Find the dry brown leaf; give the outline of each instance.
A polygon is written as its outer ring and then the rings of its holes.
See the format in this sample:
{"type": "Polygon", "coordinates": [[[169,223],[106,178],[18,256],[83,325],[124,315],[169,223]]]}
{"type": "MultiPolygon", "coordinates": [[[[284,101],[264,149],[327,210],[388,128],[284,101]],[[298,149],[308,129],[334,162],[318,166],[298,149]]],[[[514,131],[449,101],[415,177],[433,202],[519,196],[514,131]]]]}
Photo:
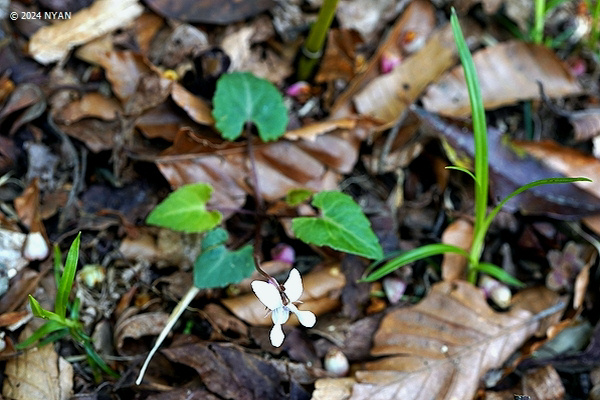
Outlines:
{"type": "MultiPolygon", "coordinates": [[[[522,309],[536,314],[544,310],[562,303],[566,304],[566,296],[556,296],[558,294],[543,286],[539,286],[537,287],[527,288],[516,293],[512,299],[512,310],[522,309]]],[[[561,316],[560,314],[555,314],[543,320],[535,334],[538,338],[546,335],[547,331],[560,322],[561,316]]]]}
{"type": "MultiPolygon", "coordinates": [[[[376,118],[385,124],[391,124],[399,118],[404,110],[419,97],[425,88],[456,62],[457,54],[450,25],[448,24],[433,33],[423,48],[412,56],[408,58],[393,71],[374,80],[365,88],[352,97],[358,113],[376,118]],[[433,58],[437,62],[430,62],[433,58]]],[[[463,28],[468,38],[473,30],[470,24],[463,24],[463,28]]]]}
{"type": "Polygon", "coordinates": [[[0,327],[4,327],[16,324],[30,319],[30,313],[25,310],[24,311],[20,311],[8,312],[0,314],[0,327]]]}
{"type": "Polygon", "coordinates": [[[384,29],[385,24],[394,19],[397,15],[406,5],[407,1],[385,0],[370,1],[358,0],[347,0],[339,3],[336,12],[336,18],[342,28],[359,32],[366,40],[373,39],[374,35],[384,29]]]}
{"type": "Polygon", "coordinates": [[[215,121],[212,116],[211,109],[208,103],[200,97],[196,96],[191,93],[181,85],[177,83],[172,85],[171,96],[174,102],[187,112],[187,114],[195,121],[204,125],[213,125],[215,121]]]}
{"type": "MultiPolygon", "coordinates": [[[[426,41],[434,27],[435,22],[433,17],[434,9],[431,3],[424,1],[413,1],[406,9],[401,18],[394,25],[391,32],[369,62],[364,72],[352,80],[345,92],[337,98],[332,108],[331,115],[336,118],[352,115],[351,106],[352,99],[359,91],[367,90],[369,86],[373,84],[376,79],[383,76],[380,68],[383,57],[404,57],[404,52],[405,36],[408,34],[417,34],[413,40],[422,41],[426,41]]],[[[436,57],[436,63],[440,61],[436,57]]],[[[422,68],[419,72],[424,72],[422,68]]]]}
{"type": "Polygon", "coordinates": [[[73,47],[88,42],[116,29],[123,27],[131,22],[140,15],[144,10],[137,0],[96,0],[90,7],[77,12],[72,17],[41,28],[31,38],[29,44],[29,50],[35,60],[43,64],[48,64],[63,59],[73,47]]]}
{"type": "Polygon", "coordinates": [[[341,79],[347,83],[354,77],[356,70],[356,62],[355,47],[361,42],[355,31],[339,29],[334,29],[329,30],[326,48],[320,64],[319,69],[315,77],[315,82],[321,83],[326,82],[332,82],[337,79],[341,79]]]}
{"type": "Polygon", "coordinates": [[[31,83],[25,83],[17,86],[0,112],[0,122],[2,122],[7,116],[20,110],[23,110],[12,123],[9,133],[11,136],[22,126],[28,122],[32,121],[40,116],[46,110],[46,99],[44,94],[38,85],[31,83]]]}
{"type": "Polygon", "coordinates": [[[5,369],[5,377],[2,394],[8,399],[15,400],[30,400],[34,399],[57,400],[69,400],[73,393],[73,366],[57,354],[52,343],[43,347],[31,349],[17,357],[7,361],[5,369]]]}
{"type": "Polygon", "coordinates": [[[530,312],[522,309],[514,309],[507,313],[497,313],[488,306],[480,290],[466,282],[456,281],[452,282],[441,282],[435,285],[425,299],[415,306],[396,310],[385,316],[374,338],[372,355],[385,357],[377,361],[366,364],[367,371],[358,371],[356,375],[358,383],[353,388],[352,399],[390,400],[395,399],[471,399],[479,386],[479,380],[489,369],[498,367],[535,332],[540,323],[530,312]]]}
{"type": "MultiPolygon", "coordinates": [[[[447,244],[454,245],[467,251],[470,251],[473,238],[473,227],[472,223],[462,218],[459,218],[453,222],[446,228],[441,237],[441,242],[447,244]]],[[[467,258],[458,254],[444,253],[441,267],[442,271],[442,276],[444,281],[451,281],[466,278],[467,258]]]]}
{"type": "Polygon", "coordinates": [[[320,135],[338,129],[354,129],[357,123],[356,119],[350,118],[342,118],[344,119],[322,121],[313,123],[294,130],[287,131],[283,137],[289,140],[296,140],[301,139],[313,141],[320,135]]]}
{"type": "Polygon", "coordinates": [[[8,74],[4,73],[1,77],[0,75],[0,103],[4,104],[5,101],[8,96],[12,93],[15,88],[15,83],[10,79],[8,74]]]}
{"type": "Polygon", "coordinates": [[[128,50],[124,51],[97,51],[105,46],[103,40],[90,45],[89,50],[78,53],[80,57],[100,65],[105,69],[107,79],[111,84],[114,93],[124,106],[126,115],[138,115],[145,111],[163,103],[171,92],[171,86],[173,82],[161,75],[160,71],[145,57],[128,50]]]}
{"type": "Polygon", "coordinates": [[[109,98],[97,92],[94,92],[85,94],[78,100],[71,102],[65,107],[60,109],[54,114],[55,120],[59,123],[70,124],[85,118],[97,118],[105,120],[115,120],[118,114],[122,113],[122,109],[118,102],[113,98],[109,98]]]}
{"type": "Polygon", "coordinates": [[[186,116],[176,111],[175,107],[173,107],[165,101],[164,103],[145,112],[136,119],[136,128],[140,129],[144,136],[148,138],[162,138],[173,143],[178,132],[185,126],[191,126],[194,124],[192,120],[186,116]]]}
{"type": "Polygon", "coordinates": [[[326,378],[320,379],[315,382],[315,389],[310,400],[346,400],[350,398],[352,391],[352,385],[356,382],[354,378],[343,378],[339,379],[326,378]]]}
{"type": "Polygon", "coordinates": [[[221,340],[225,337],[221,334],[225,332],[232,332],[238,335],[243,339],[248,339],[248,326],[239,319],[233,316],[224,308],[214,303],[210,303],[202,310],[202,314],[214,328],[213,337],[214,340],[221,340]],[[214,334],[218,332],[218,337],[214,334]]]}
{"type": "MultiPolygon", "coordinates": [[[[544,46],[539,46],[519,41],[508,41],[476,52],[473,57],[478,76],[485,108],[492,109],[529,99],[540,99],[540,93],[539,88],[536,82],[540,81],[549,97],[562,97],[582,93],[582,88],[566,67],[551,50],[544,46]]],[[[447,73],[435,84],[429,87],[422,99],[425,109],[442,115],[454,117],[464,117],[470,115],[471,110],[464,77],[464,72],[462,66],[457,66],[447,73]]]]}
{"type": "Polygon", "coordinates": [[[150,12],[146,12],[135,20],[135,24],[134,26],[137,42],[142,53],[143,54],[147,55],[152,40],[156,34],[164,25],[164,20],[156,14],[150,12]]]}
{"type": "Polygon", "coordinates": [[[563,146],[551,140],[546,140],[537,142],[523,141],[514,141],[514,144],[527,152],[547,166],[569,177],[587,177],[594,182],[574,182],[578,186],[599,198],[600,198],[600,166],[600,160],[575,149],[563,146]]]}
{"type": "Polygon", "coordinates": [[[259,78],[263,78],[275,84],[279,84],[292,73],[292,61],[289,56],[293,57],[292,53],[288,55],[284,53],[278,54],[271,49],[252,45],[270,37],[274,34],[271,23],[265,23],[265,20],[258,18],[251,23],[243,25],[226,35],[222,41],[220,46],[225,53],[229,56],[231,63],[229,71],[247,71],[252,73],[259,78]]]}
{"type": "Polygon", "coordinates": [[[120,319],[115,326],[114,337],[116,347],[119,352],[123,352],[123,346],[125,339],[138,339],[144,336],[158,336],[164,328],[170,315],[164,312],[148,312],[150,313],[137,314],[125,319],[120,319]]]}
{"type": "MultiPolygon", "coordinates": [[[[339,296],[331,297],[332,293],[341,290],[346,281],[338,265],[334,265],[325,268],[319,271],[313,272],[303,276],[304,291],[300,299],[303,303],[297,307],[301,310],[309,310],[317,315],[321,315],[334,309],[339,306],[339,296]]],[[[261,325],[265,326],[272,325],[271,319],[266,317],[268,311],[253,293],[248,294],[229,299],[223,299],[222,302],[229,310],[239,318],[252,325],[261,325]]],[[[290,319],[289,323],[293,325],[298,325],[297,319],[294,314],[290,319]]]]}
{"type": "MultiPolygon", "coordinates": [[[[261,194],[265,200],[272,201],[283,198],[290,189],[303,188],[316,191],[335,189],[338,179],[338,173],[348,173],[353,167],[356,161],[360,139],[364,137],[364,129],[359,125],[351,131],[340,130],[319,136],[313,141],[305,141],[291,142],[284,140],[271,143],[254,143],[257,175],[261,194]]],[[[254,194],[254,190],[248,184],[250,166],[245,145],[238,143],[200,141],[194,133],[189,130],[182,130],[178,134],[172,147],[168,149],[155,161],[158,167],[174,189],[188,183],[203,182],[211,184],[215,190],[208,205],[230,209],[240,207],[245,201],[246,193],[254,194]]]]}
{"type": "Polygon", "coordinates": [[[163,354],[174,363],[182,364],[194,369],[198,374],[203,386],[207,388],[220,399],[253,400],[284,399],[290,397],[286,389],[292,387],[299,398],[308,398],[309,395],[301,385],[313,383],[317,376],[323,376],[322,370],[310,367],[306,365],[283,360],[267,359],[240,346],[229,343],[200,342],[162,350],[163,354]]]}
{"type": "Polygon", "coordinates": [[[105,150],[110,150],[114,148],[115,144],[115,137],[122,132],[122,125],[119,120],[109,121],[105,121],[97,119],[90,118],[81,120],[69,125],[57,124],[57,126],[67,134],[85,143],[86,147],[91,151],[95,153],[105,150]]]}
{"type": "Polygon", "coordinates": [[[188,234],[167,229],[158,229],[153,228],[139,227],[136,231],[136,237],[128,236],[123,239],[119,247],[119,251],[125,259],[150,262],[161,268],[177,265],[182,269],[186,269],[192,266],[200,251],[200,236],[195,234],[188,234]]]}
{"type": "Polygon", "coordinates": [[[40,232],[44,236],[46,236],[45,227],[41,219],[40,208],[40,192],[38,184],[38,178],[34,178],[21,195],[14,199],[15,209],[22,223],[33,232],[40,232]]]}
{"type": "Polygon", "coordinates": [[[595,109],[582,110],[569,113],[568,118],[573,127],[575,140],[584,141],[594,138],[600,134],[600,109],[594,108],[595,109]]]}

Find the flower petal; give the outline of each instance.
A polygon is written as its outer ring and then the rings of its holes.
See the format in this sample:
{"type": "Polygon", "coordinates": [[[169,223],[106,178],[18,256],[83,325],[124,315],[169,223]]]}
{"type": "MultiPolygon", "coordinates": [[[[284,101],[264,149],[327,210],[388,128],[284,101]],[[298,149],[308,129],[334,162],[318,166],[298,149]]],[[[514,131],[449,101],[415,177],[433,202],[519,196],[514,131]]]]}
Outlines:
{"type": "Polygon", "coordinates": [[[302,280],[299,271],[294,267],[290,272],[289,276],[284,285],[284,291],[286,295],[290,302],[294,302],[298,301],[302,294],[303,290],[302,280]]]}
{"type": "Polygon", "coordinates": [[[316,324],[316,317],[314,313],[310,311],[306,311],[296,310],[295,314],[302,325],[309,328],[312,327],[316,324]]]}
{"type": "Polygon", "coordinates": [[[273,285],[263,281],[253,281],[251,284],[253,290],[258,299],[268,308],[272,310],[283,306],[281,296],[279,290],[273,285]]]}
{"type": "Polygon", "coordinates": [[[277,308],[273,309],[272,314],[272,318],[274,325],[283,324],[288,320],[289,316],[289,312],[288,308],[282,306],[277,308]]]}
{"type": "Polygon", "coordinates": [[[282,325],[278,324],[275,324],[272,329],[270,333],[270,338],[271,344],[275,347],[280,347],[283,342],[285,336],[283,330],[282,325]]]}

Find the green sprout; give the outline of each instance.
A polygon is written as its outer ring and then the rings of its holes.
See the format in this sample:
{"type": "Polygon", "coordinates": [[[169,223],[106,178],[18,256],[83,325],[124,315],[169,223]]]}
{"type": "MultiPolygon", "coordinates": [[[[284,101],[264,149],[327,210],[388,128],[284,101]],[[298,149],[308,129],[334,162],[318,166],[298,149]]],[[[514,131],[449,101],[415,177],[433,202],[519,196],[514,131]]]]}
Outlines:
{"type": "Polygon", "coordinates": [[[95,350],[90,336],[85,333],[83,326],[79,320],[79,309],[80,303],[78,297],[72,302],[68,301],[72,289],[79,256],[79,249],[81,232],[79,233],[69,249],[62,276],[60,276],[61,258],[60,250],[55,245],[54,252],[54,270],[57,282],[57,292],[55,300],[54,312],[44,309],[34,297],[29,294],[29,301],[34,316],[48,321],[40,327],[28,338],[16,346],[20,351],[37,343],[42,346],[63,338],[69,335],[74,342],[83,347],[87,355],[88,361],[93,368],[97,381],[101,378],[98,372],[98,368],[116,379],[119,375],[110,368],[95,350]],[[69,309],[69,317],[66,316],[69,309]]]}
{"type": "MultiPolygon", "coordinates": [[[[486,234],[494,218],[502,208],[510,199],[527,190],[534,187],[547,184],[569,183],[577,181],[591,181],[587,178],[556,178],[544,179],[532,182],[517,189],[505,198],[493,209],[488,213],[488,198],[489,176],[487,133],[484,105],[474,63],[462,33],[456,14],[453,8],[451,18],[452,28],[460,59],[464,70],[471,107],[475,146],[475,169],[474,173],[463,167],[457,166],[451,166],[446,168],[462,171],[466,173],[474,179],[475,187],[475,217],[473,241],[470,252],[456,246],[438,243],[426,245],[404,253],[397,257],[392,259],[371,273],[363,280],[369,282],[374,281],[409,263],[429,257],[446,253],[454,253],[462,255],[467,259],[469,264],[467,274],[468,281],[475,284],[478,272],[485,273],[503,282],[516,286],[524,286],[521,282],[501,268],[493,264],[481,261],[486,234]]],[[[380,263],[375,263],[370,267],[369,271],[374,269],[380,263]]]]}

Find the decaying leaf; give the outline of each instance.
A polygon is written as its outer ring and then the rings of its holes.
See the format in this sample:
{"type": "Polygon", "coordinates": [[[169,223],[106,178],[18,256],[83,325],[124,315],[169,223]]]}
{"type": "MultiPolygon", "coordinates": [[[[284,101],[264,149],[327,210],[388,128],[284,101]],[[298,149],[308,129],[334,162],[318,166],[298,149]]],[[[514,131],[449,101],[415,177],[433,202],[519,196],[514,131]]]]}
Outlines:
{"type": "MultiPolygon", "coordinates": [[[[536,82],[540,80],[549,97],[562,97],[581,93],[582,88],[565,66],[550,49],[545,46],[538,46],[521,41],[508,41],[476,52],[473,57],[481,89],[485,109],[493,109],[527,99],[540,99],[540,93],[536,82]]],[[[471,110],[464,77],[464,72],[462,66],[457,66],[446,74],[434,85],[430,86],[422,100],[425,108],[429,111],[447,116],[462,117],[470,115],[471,110]]]]}
{"type": "Polygon", "coordinates": [[[73,366],[57,354],[52,344],[43,347],[32,349],[15,358],[8,360],[6,364],[5,377],[2,394],[8,399],[19,400],[44,399],[49,400],[67,400],[71,398],[73,390],[73,366]]]}
{"type": "Polygon", "coordinates": [[[464,281],[436,283],[426,298],[415,306],[396,310],[385,316],[374,338],[372,355],[384,357],[377,361],[366,364],[366,370],[357,372],[357,384],[353,386],[352,399],[368,399],[376,400],[437,398],[442,399],[471,399],[479,386],[479,379],[491,368],[497,368],[534,333],[539,325],[539,320],[532,317],[532,313],[522,309],[516,309],[506,313],[497,313],[488,306],[481,292],[475,287],[464,281]]]}
{"type": "Polygon", "coordinates": [[[35,60],[43,64],[48,64],[63,59],[73,47],[77,46],[99,37],[106,33],[124,26],[143,13],[143,8],[137,0],[96,0],[91,6],[72,15],[70,19],[63,20],[39,29],[29,41],[29,50],[35,60]]]}

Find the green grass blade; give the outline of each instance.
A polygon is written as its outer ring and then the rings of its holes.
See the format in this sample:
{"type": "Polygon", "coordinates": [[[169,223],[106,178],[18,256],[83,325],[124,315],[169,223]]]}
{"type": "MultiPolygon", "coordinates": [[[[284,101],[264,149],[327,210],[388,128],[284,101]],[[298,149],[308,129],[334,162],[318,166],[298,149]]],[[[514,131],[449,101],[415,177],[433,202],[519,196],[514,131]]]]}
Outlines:
{"type": "Polygon", "coordinates": [[[425,258],[446,253],[454,253],[462,255],[467,258],[469,257],[469,253],[463,249],[452,245],[437,243],[423,246],[406,252],[400,256],[389,261],[360,281],[365,282],[371,282],[379,279],[384,276],[405,265],[425,258]]]}
{"type": "Polygon", "coordinates": [[[476,182],[476,178],[474,174],[469,170],[466,168],[458,166],[446,166],[445,168],[447,169],[460,171],[467,174],[468,175],[476,182]]]}
{"type": "Polygon", "coordinates": [[[55,244],[53,247],[54,258],[53,259],[53,267],[55,279],[56,286],[58,287],[60,280],[62,266],[61,253],[58,245],[55,244]]]}
{"type": "Polygon", "coordinates": [[[59,283],[55,303],[55,313],[64,318],[66,317],[67,304],[72,287],[76,271],[79,254],[80,239],[81,233],[79,233],[73,242],[69,250],[64,270],[59,283]]]}
{"type": "Polygon", "coordinates": [[[480,262],[476,267],[477,271],[484,273],[504,283],[518,287],[525,287],[525,284],[511,275],[506,271],[498,266],[493,264],[484,262],[480,262]]]}
{"type": "Polygon", "coordinates": [[[93,364],[97,366],[109,375],[115,378],[121,377],[106,364],[106,363],[95,350],[91,342],[85,342],[83,345],[91,363],[89,364],[93,364]]]}
{"type": "Polygon", "coordinates": [[[42,347],[48,344],[53,343],[62,339],[69,335],[69,331],[68,328],[65,328],[51,333],[44,338],[39,341],[37,345],[38,347],[42,347]]]}
{"type": "Polygon", "coordinates": [[[56,321],[48,321],[34,332],[31,336],[22,342],[16,345],[16,349],[21,350],[25,349],[29,347],[37,342],[49,334],[63,329],[67,332],[67,328],[63,325],[56,321]]]}
{"type": "Polygon", "coordinates": [[[475,146],[475,232],[483,226],[487,209],[489,177],[488,166],[487,129],[483,101],[481,91],[472,57],[461,30],[455,10],[452,8],[451,23],[454,37],[458,51],[459,57],[463,67],[471,106],[475,146]]]}
{"type": "Polygon", "coordinates": [[[568,178],[552,178],[544,179],[532,182],[521,187],[517,189],[510,194],[501,201],[490,213],[487,217],[485,221],[484,230],[488,228],[494,218],[502,208],[509,200],[523,192],[534,187],[543,185],[552,184],[560,184],[578,182],[578,181],[585,182],[593,182],[588,178],[582,177],[572,178],[568,178]]]}

